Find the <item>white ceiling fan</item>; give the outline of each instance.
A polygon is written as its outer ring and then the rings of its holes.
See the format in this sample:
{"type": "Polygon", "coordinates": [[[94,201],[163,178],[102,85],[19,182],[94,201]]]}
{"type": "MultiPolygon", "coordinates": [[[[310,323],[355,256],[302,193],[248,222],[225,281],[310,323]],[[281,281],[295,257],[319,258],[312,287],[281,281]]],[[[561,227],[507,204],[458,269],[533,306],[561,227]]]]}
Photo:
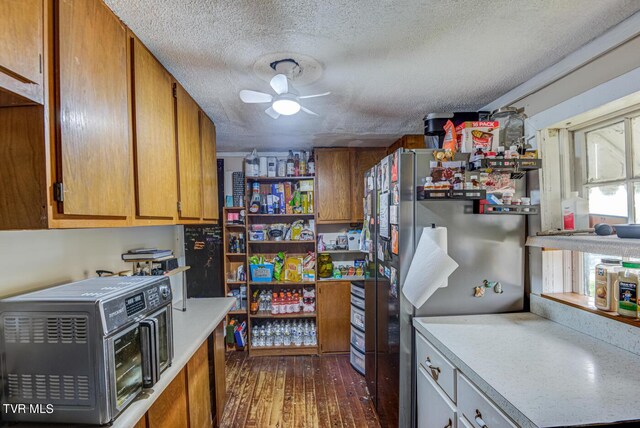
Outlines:
{"type": "Polygon", "coordinates": [[[319,115],[301,105],[300,100],[310,98],[325,96],[331,94],[328,92],[318,94],[301,96],[297,94],[289,84],[286,74],[277,74],[271,79],[270,84],[276,94],[275,96],[265,93],[251,90],[241,90],[239,96],[244,103],[272,103],[264,112],[274,119],[278,118],[282,115],[293,115],[302,110],[306,113],[312,115],[317,116],[319,115]]]}

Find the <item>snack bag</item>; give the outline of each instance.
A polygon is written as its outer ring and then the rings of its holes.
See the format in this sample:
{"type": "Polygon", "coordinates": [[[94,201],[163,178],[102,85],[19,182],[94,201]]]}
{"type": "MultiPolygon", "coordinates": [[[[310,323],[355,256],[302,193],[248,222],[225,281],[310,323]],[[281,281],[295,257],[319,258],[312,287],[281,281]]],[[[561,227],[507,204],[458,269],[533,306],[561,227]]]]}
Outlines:
{"type": "Polygon", "coordinates": [[[300,282],[302,279],[302,266],[303,262],[300,257],[286,257],[284,265],[284,281],[291,282],[300,282]]]}
{"type": "Polygon", "coordinates": [[[449,119],[444,126],[445,134],[443,145],[443,150],[449,150],[454,153],[458,151],[458,147],[457,134],[456,129],[453,123],[449,119]]]}
{"type": "Polygon", "coordinates": [[[274,267],[274,271],[273,276],[275,281],[281,281],[282,279],[282,269],[284,265],[285,258],[285,254],[283,252],[279,252],[276,257],[275,256],[273,261],[274,267]]]}

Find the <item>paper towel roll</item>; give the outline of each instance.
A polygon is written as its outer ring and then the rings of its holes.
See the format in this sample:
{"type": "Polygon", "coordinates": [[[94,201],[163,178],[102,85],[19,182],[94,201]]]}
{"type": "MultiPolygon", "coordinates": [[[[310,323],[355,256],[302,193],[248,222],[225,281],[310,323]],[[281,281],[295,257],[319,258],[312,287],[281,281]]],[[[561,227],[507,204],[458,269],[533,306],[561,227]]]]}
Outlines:
{"type": "Polygon", "coordinates": [[[411,304],[417,308],[421,307],[433,294],[437,289],[448,285],[448,278],[459,266],[447,253],[447,229],[443,227],[425,227],[422,232],[403,286],[402,291],[411,304]]]}
{"type": "Polygon", "coordinates": [[[259,157],[259,176],[262,177],[266,177],[268,174],[268,162],[266,157],[259,157]]]}

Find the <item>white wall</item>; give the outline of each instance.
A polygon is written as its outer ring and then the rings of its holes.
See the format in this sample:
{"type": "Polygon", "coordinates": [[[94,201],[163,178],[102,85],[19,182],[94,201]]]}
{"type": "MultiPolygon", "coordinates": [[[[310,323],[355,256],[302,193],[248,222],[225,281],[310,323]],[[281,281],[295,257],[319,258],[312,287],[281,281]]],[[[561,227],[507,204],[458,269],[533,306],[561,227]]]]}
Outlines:
{"type": "MultiPolygon", "coordinates": [[[[182,228],[178,226],[163,226],[161,227],[148,227],[101,229],[49,230],[33,231],[0,231],[0,297],[95,276],[95,270],[100,269],[116,271],[131,269],[132,264],[121,261],[121,253],[133,248],[154,247],[172,249],[178,257],[184,255],[181,243],[182,228]]],[[[172,282],[176,301],[181,298],[180,285],[180,278],[176,277],[172,282]]]]}

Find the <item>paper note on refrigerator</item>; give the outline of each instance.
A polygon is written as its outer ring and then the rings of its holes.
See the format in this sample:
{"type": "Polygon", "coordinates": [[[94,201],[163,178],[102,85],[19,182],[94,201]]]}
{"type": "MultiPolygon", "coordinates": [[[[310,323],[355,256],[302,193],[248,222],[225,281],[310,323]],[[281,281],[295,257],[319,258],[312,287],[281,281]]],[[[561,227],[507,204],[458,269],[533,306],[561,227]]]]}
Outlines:
{"type": "Polygon", "coordinates": [[[419,308],[433,295],[437,289],[448,285],[448,278],[459,266],[447,253],[447,229],[443,227],[432,228],[426,226],[422,232],[403,286],[402,291],[405,296],[414,307],[419,308]]]}

